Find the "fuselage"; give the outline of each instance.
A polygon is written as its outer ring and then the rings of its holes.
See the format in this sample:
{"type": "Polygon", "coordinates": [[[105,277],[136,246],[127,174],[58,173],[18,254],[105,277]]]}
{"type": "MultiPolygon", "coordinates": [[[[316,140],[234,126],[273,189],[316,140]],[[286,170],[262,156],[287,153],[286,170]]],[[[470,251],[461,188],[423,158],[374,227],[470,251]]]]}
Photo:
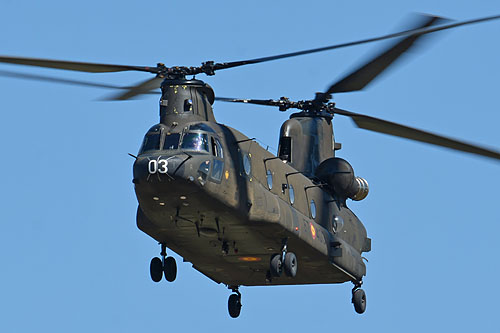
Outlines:
{"type": "Polygon", "coordinates": [[[134,185],[139,204],[137,222],[140,229],[158,241],[164,243],[200,271],[215,281],[231,285],[262,285],[271,283],[267,278],[271,254],[280,253],[283,241],[288,241],[287,247],[295,252],[301,265],[296,277],[292,279],[284,277],[273,279],[272,284],[339,283],[362,278],[365,274],[365,267],[360,254],[368,250],[366,232],[360,221],[345,205],[316,183],[236,130],[210,121],[197,121],[173,127],[162,124],[155,125],[146,136],[139,155],[134,165],[134,185]]]}

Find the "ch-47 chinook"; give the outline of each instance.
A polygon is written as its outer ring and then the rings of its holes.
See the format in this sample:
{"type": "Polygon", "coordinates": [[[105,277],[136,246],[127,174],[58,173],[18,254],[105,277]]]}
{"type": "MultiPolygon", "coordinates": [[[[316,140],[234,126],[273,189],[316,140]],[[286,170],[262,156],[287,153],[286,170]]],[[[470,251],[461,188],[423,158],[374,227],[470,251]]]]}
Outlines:
{"type": "Polygon", "coordinates": [[[332,123],[335,114],[349,117],[361,128],[493,158],[500,159],[500,153],[391,122],[337,108],[331,100],[331,94],[361,90],[410,48],[421,37],[432,32],[500,18],[495,16],[450,24],[435,16],[420,16],[415,28],[401,32],[364,40],[250,60],[222,63],[206,62],[198,67],[167,67],[162,64],[152,67],[114,65],[2,56],[0,62],[87,72],[143,71],[153,73],[155,77],[132,87],[121,87],[28,74],[4,72],[0,74],[28,79],[108,88],[123,89],[112,99],[123,100],[161,88],[160,121],[147,132],[133,167],[133,181],[138,201],[137,222],[139,228],[161,244],[161,254],[150,261],[150,273],[153,281],[158,282],[164,277],[171,282],[177,278],[176,260],[165,252],[168,248],[180,255],[196,269],[217,283],[223,283],[234,292],[227,301],[230,317],[238,317],[242,306],[239,286],[353,283],[352,300],[356,312],[364,313],[367,298],[361,287],[366,268],[362,254],[371,250],[371,241],[362,223],[347,206],[347,199],[362,200],[368,195],[368,181],[355,175],[351,164],[335,155],[340,146],[334,139],[332,123]],[[286,98],[271,100],[216,98],[211,87],[193,76],[204,73],[211,76],[218,70],[351,46],[391,38],[400,38],[394,44],[310,100],[294,102],[286,98]],[[277,106],[282,112],[291,108],[300,109],[281,125],[277,157],[249,138],[231,127],[216,122],[212,108],[215,100],[277,106]]]}

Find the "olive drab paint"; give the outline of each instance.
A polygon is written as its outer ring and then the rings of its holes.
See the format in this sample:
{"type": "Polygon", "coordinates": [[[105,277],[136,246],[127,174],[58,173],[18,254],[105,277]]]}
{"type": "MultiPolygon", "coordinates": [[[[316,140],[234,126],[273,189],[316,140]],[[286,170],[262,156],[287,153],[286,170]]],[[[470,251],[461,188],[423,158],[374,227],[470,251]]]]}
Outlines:
{"type": "Polygon", "coordinates": [[[328,283],[342,283],[348,281],[360,281],[367,272],[360,253],[371,250],[365,246],[369,239],[361,222],[347,206],[344,199],[336,197],[333,191],[314,176],[315,169],[324,160],[335,157],[331,119],[294,114],[282,126],[281,137],[291,137],[291,160],[287,162],[273,155],[251,139],[234,129],[216,122],[212,111],[213,93],[209,86],[198,80],[164,80],[160,105],[160,124],[153,126],[145,138],[160,132],[160,144],[154,149],[140,152],[134,166],[134,183],[139,204],[137,222],[139,228],[192,263],[193,267],[218,283],[234,286],[328,283]],[[270,276],[269,262],[272,256],[282,251],[284,241],[288,251],[293,251],[300,266],[294,278],[270,276]],[[215,147],[209,144],[202,149],[187,148],[186,139],[195,136],[210,143],[212,139],[220,142],[223,156],[215,157],[215,147]],[[176,134],[181,139],[176,149],[165,149],[161,145],[167,136],[176,134]],[[334,230],[333,225],[335,217],[343,219],[342,230],[334,230]],[[216,160],[223,168],[219,177],[214,177],[213,170],[216,160]],[[151,176],[151,163],[158,166],[155,178],[151,176]],[[294,187],[294,200],[291,204],[289,190],[294,187]],[[168,161],[168,168],[161,168],[161,161],[168,161]],[[314,216],[310,209],[314,202],[314,216]]]}

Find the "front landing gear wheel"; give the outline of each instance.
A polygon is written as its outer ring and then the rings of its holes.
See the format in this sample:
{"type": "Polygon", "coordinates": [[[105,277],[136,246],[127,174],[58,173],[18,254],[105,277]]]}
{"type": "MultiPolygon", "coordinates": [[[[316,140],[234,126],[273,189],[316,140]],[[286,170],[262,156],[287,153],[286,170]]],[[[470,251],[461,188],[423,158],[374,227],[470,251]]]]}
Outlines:
{"type": "Polygon", "coordinates": [[[283,267],[282,261],[281,254],[276,254],[272,256],[270,263],[270,268],[271,276],[276,277],[280,277],[282,273],[283,267]]]}
{"type": "Polygon", "coordinates": [[[161,259],[157,257],[156,257],[151,260],[150,267],[150,273],[151,277],[154,282],[160,282],[162,278],[163,274],[163,268],[161,259]]]}
{"type": "Polygon", "coordinates": [[[242,305],[241,302],[241,296],[237,294],[231,294],[228,300],[228,307],[229,315],[233,318],[237,318],[240,314],[242,305]]]}
{"type": "Polygon", "coordinates": [[[163,269],[164,274],[167,281],[172,282],[176,279],[177,269],[176,262],[174,258],[169,256],[165,258],[164,262],[163,269]]]}
{"type": "Polygon", "coordinates": [[[287,252],[285,256],[284,268],[286,276],[292,277],[292,278],[296,276],[298,266],[297,265],[297,260],[296,255],[292,252],[287,252]]]}
{"type": "Polygon", "coordinates": [[[355,310],[358,314],[362,314],[365,312],[366,306],[366,295],[363,289],[355,289],[353,292],[352,300],[355,310]]]}

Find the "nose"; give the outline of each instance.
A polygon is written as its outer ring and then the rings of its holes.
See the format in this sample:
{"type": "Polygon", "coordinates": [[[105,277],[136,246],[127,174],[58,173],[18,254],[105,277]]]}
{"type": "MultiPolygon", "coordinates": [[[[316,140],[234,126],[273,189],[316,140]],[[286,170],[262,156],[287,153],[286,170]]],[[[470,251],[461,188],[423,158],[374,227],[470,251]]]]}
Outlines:
{"type": "Polygon", "coordinates": [[[172,180],[175,179],[179,171],[183,166],[192,156],[181,154],[179,155],[151,155],[138,157],[134,164],[133,170],[134,178],[134,183],[162,181],[172,180]]]}

